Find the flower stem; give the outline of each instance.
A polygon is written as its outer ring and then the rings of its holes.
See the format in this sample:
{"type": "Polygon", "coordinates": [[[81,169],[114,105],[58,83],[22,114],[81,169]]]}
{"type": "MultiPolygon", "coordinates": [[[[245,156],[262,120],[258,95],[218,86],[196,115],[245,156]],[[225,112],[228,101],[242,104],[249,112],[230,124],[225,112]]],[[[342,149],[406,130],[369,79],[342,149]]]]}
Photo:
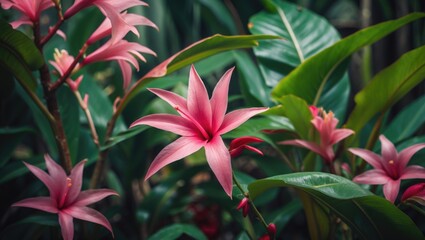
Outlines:
{"type": "Polygon", "coordinates": [[[81,108],[85,114],[88,122],[89,127],[92,137],[93,141],[98,149],[100,149],[100,147],[98,135],[96,129],[94,125],[93,119],[92,117],[89,109],[87,104],[88,103],[83,100],[79,91],[73,91],[73,92],[77,99],[81,108]]]}
{"type": "Polygon", "coordinates": [[[264,218],[257,208],[256,207],[254,203],[250,197],[249,198],[249,193],[244,191],[244,190],[233,173],[232,176],[234,182],[243,195],[247,198],[250,204],[252,209],[253,209],[254,213],[262,224],[268,233],[268,225],[264,218]]]}
{"type": "MultiPolygon", "coordinates": [[[[39,71],[45,99],[47,104],[48,109],[51,114],[54,118],[54,122],[51,121],[51,127],[54,133],[56,142],[58,147],[62,164],[68,173],[72,170],[72,165],[69,148],[66,137],[65,132],[63,127],[58,104],[56,96],[54,92],[50,91],[51,80],[49,71],[48,66],[44,64],[39,71]]],[[[34,22],[33,28],[34,30],[34,41],[41,53],[43,52],[40,35],[40,27],[39,22],[34,22]]]]}

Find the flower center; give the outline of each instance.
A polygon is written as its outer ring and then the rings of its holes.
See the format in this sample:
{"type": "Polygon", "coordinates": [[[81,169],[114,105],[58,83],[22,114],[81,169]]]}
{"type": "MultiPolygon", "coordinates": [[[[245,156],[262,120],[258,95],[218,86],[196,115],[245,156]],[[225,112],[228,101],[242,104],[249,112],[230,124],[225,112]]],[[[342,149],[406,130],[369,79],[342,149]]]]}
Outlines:
{"type": "Polygon", "coordinates": [[[182,116],[190,121],[194,124],[201,134],[205,139],[205,140],[209,140],[212,138],[212,134],[209,134],[200,123],[189,114],[184,111],[183,111],[178,107],[180,106],[174,106],[175,110],[181,114],[182,116]]]}
{"type": "Polygon", "coordinates": [[[388,171],[389,176],[390,176],[395,180],[399,178],[399,174],[396,166],[395,165],[395,161],[393,160],[389,160],[388,163],[389,173],[388,171]]]}
{"type": "Polygon", "coordinates": [[[61,208],[62,208],[65,203],[65,201],[67,198],[67,196],[72,185],[72,179],[68,177],[67,176],[66,183],[66,189],[65,189],[63,194],[60,197],[60,199],[58,207],[61,208]]]}

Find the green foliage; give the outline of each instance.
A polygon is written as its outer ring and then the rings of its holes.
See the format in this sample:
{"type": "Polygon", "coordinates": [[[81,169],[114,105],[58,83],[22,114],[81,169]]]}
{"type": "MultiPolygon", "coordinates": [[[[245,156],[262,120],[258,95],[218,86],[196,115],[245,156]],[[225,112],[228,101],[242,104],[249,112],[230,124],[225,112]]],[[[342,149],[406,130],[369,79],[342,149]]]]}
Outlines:
{"type": "Polygon", "coordinates": [[[278,187],[293,187],[305,193],[316,201],[316,203],[342,219],[361,239],[398,239],[402,238],[415,239],[422,239],[422,234],[411,219],[391,203],[380,197],[375,196],[349,180],[342,177],[325,173],[315,172],[304,172],[275,176],[255,181],[248,186],[249,192],[251,197],[255,198],[268,189],[278,187]]]}
{"type": "Polygon", "coordinates": [[[176,224],[169,226],[162,229],[147,239],[150,240],[173,239],[178,239],[184,234],[196,239],[200,240],[207,239],[205,236],[199,229],[192,225],[184,224],[176,224]]]}

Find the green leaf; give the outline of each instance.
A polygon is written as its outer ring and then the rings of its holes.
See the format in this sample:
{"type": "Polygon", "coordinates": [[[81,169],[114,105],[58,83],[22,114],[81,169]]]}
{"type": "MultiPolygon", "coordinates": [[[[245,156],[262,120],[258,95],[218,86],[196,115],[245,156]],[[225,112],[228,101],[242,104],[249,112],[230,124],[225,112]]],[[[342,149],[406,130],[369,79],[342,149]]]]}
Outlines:
{"type": "Polygon", "coordinates": [[[177,239],[184,234],[199,240],[207,239],[205,235],[196,227],[192,225],[186,224],[174,224],[172,225],[164,228],[159,231],[147,239],[150,240],[160,240],[167,239],[172,240],[177,239]]]}
{"type": "Polygon", "coordinates": [[[216,35],[206,38],[192,44],[164,61],[149,72],[135,83],[123,99],[117,111],[119,114],[130,100],[142,90],[148,82],[156,78],[165,76],[179,69],[192,63],[207,57],[224,51],[236,49],[253,47],[258,45],[258,40],[271,39],[275,39],[279,37],[263,35],[251,36],[247,35],[235,36],[225,36],[217,34],[216,35]]]}
{"type": "Polygon", "coordinates": [[[302,99],[295,96],[289,95],[291,96],[285,96],[279,99],[279,101],[282,105],[282,109],[284,116],[288,118],[294,127],[296,131],[302,139],[309,139],[309,133],[312,128],[311,119],[313,118],[308,106],[306,102],[302,99]]]}
{"type": "MultiPolygon", "coordinates": [[[[13,161],[0,168],[0,184],[16,178],[21,176],[29,172],[28,168],[24,165],[22,161],[13,161]]],[[[41,156],[37,157],[36,157],[29,159],[25,159],[26,162],[43,169],[45,165],[44,162],[44,158],[41,156]]]]}
{"type": "Polygon", "coordinates": [[[14,75],[17,79],[27,90],[34,91],[37,85],[35,80],[32,75],[31,71],[39,69],[44,63],[43,58],[39,51],[32,41],[27,36],[21,32],[13,29],[7,22],[0,20],[0,66],[6,69],[14,75]]]}
{"type": "Polygon", "coordinates": [[[286,40],[265,41],[258,47],[253,50],[259,62],[261,71],[266,82],[269,87],[273,87],[286,75],[306,59],[309,58],[340,39],[339,35],[335,28],[324,18],[308,10],[297,5],[282,1],[269,1],[270,12],[263,11],[253,16],[250,20],[250,32],[253,34],[263,34],[280,36],[286,40]]]}
{"type": "Polygon", "coordinates": [[[292,187],[304,192],[314,199],[317,203],[326,208],[339,217],[362,239],[423,239],[423,235],[411,219],[391,203],[383,198],[374,195],[349,180],[342,177],[326,173],[316,172],[303,172],[276,176],[256,181],[248,186],[249,192],[251,197],[255,198],[268,189],[276,187],[292,187]]]}
{"type": "Polygon", "coordinates": [[[138,134],[150,128],[148,127],[150,126],[142,125],[144,126],[140,126],[129,129],[109,138],[109,140],[107,144],[102,146],[101,149],[102,151],[110,148],[138,134]]]}
{"type": "Polygon", "coordinates": [[[33,133],[35,132],[33,128],[27,127],[20,127],[18,128],[0,128],[0,167],[7,163],[16,147],[21,141],[25,134],[33,133]]]}
{"type": "Polygon", "coordinates": [[[402,55],[395,63],[394,63],[377,74],[366,87],[355,96],[356,105],[349,118],[347,121],[346,126],[356,131],[361,130],[368,121],[377,113],[383,114],[394,104],[410,91],[415,86],[425,79],[425,45],[402,55]]]}
{"type": "Polygon", "coordinates": [[[425,122],[425,95],[410,104],[400,111],[397,115],[391,122],[388,127],[384,130],[383,134],[394,143],[397,143],[406,139],[412,136],[425,122]]]}
{"type": "Polygon", "coordinates": [[[339,71],[346,58],[362,47],[373,43],[410,22],[420,18],[425,17],[425,13],[413,13],[399,19],[385,22],[363,29],[341,40],[324,50],[309,58],[279,82],[272,92],[273,97],[278,99],[284,95],[292,94],[304,99],[310,104],[317,104],[321,94],[327,82],[334,73],[339,71]]]}
{"type": "Polygon", "coordinates": [[[0,74],[1,78],[0,83],[0,104],[3,104],[3,100],[6,100],[12,94],[15,87],[15,82],[13,76],[13,74],[6,69],[0,67],[0,74]]]}

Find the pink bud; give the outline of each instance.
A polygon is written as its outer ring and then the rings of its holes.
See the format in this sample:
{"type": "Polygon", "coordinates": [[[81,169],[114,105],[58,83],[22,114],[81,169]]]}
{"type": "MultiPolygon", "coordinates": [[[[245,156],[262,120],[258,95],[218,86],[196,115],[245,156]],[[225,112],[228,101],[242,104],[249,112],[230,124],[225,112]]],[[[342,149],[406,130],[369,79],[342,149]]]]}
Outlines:
{"type": "Polygon", "coordinates": [[[274,238],[276,234],[276,225],[274,223],[270,223],[267,228],[268,233],[271,238],[274,239],[274,238]]]}
{"type": "Polygon", "coordinates": [[[72,79],[68,78],[66,81],[69,86],[73,92],[74,92],[78,91],[78,88],[83,78],[83,75],[79,76],[74,82],[72,79]]]}
{"type": "Polygon", "coordinates": [[[319,108],[315,107],[317,106],[312,105],[310,106],[309,107],[309,108],[313,116],[314,117],[318,116],[319,110],[319,108]]]}
{"type": "Polygon", "coordinates": [[[236,157],[240,155],[244,149],[263,155],[263,153],[258,149],[248,145],[247,144],[254,142],[263,142],[263,140],[259,138],[253,137],[247,136],[249,137],[242,137],[234,139],[230,144],[229,151],[232,157],[236,157]]]}
{"type": "Polygon", "coordinates": [[[346,172],[347,174],[351,174],[351,170],[350,166],[346,163],[342,163],[341,166],[342,170],[346,172]]]}
{"type": "Polygon", "coordinates": [[[239,204],[236,209],[238,210],[242,208],[243,217],[246,217],[248,215],[249,209],[249,202],[248,198],[244,197],[239,204]]]}
{"type": "Polygon", "coordinates": [[[88,108],[89,95],[87,94],[85,94],[83,101],[85,106],[83,106],[84,109],[88,108]]]}
{"type": "Polygon", "coordinates": [[[420,199],[423,201],[416,201],[420,203],[420,202],[425,201],[425,183],[421,183],[410,186],[409,188],[405,189],[407,190],[403,193],[401,200],[403,202],[413,197],[417,198],[417,200],[421,200],[420,199]]]}

